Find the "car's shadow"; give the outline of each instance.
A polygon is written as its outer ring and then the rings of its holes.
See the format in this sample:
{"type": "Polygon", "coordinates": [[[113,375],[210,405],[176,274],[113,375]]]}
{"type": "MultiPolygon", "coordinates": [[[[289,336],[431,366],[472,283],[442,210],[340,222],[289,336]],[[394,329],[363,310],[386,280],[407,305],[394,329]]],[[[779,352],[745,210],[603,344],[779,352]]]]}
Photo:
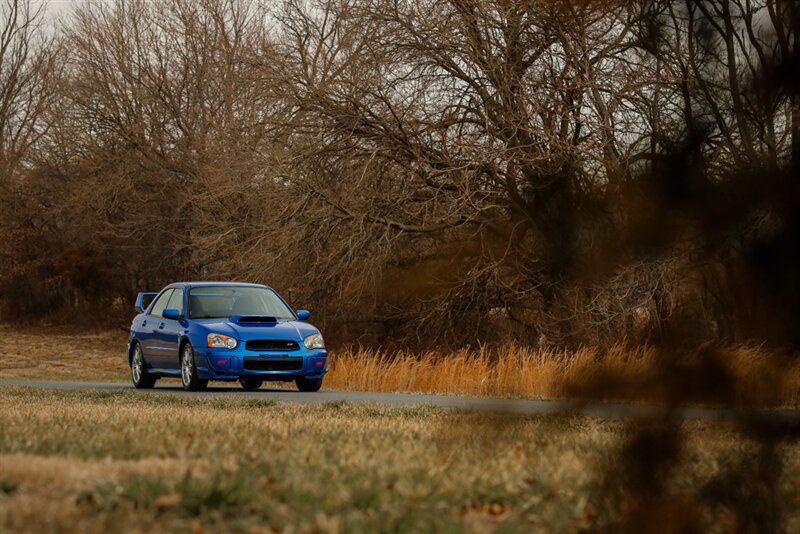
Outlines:
{"type": "MultiPolygon", "coordinates": [[[[246,390],[237,386],[224,386],[210,385],[203,391],[214,392],[236,392],[244,394],[253,393],[262,393],[266,392],[271,393],[302,393],[295,389],[268,387],[263,387],[253,390],[246,390]]],[[[157,383],[154,388],[155,390],[170,391],[185,391],[181,384],[163,384],[157,383]]]]}

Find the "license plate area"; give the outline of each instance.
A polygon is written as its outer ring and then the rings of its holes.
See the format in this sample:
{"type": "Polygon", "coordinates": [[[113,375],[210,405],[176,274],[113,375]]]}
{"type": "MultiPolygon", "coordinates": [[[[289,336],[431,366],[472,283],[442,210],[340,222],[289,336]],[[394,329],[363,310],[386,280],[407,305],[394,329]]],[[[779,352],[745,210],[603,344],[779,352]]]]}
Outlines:
{"type": "Polygon", "coordinates": [[[268,356],[264,356],[257,356],[245,357],[243,364],[245,370],[252,371],[293,371],[302,370],[303,366],[303,357],[292,357],[268,356]]]}

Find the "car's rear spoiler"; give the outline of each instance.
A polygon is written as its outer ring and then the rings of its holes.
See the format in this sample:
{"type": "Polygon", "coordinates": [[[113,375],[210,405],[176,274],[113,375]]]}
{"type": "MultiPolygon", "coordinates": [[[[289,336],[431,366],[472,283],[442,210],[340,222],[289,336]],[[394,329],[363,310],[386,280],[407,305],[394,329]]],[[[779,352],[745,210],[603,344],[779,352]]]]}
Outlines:
{"type": "Polygon", "coordinates": [[[142,313],[145,311],[146,307],[144,304],[144,299],[148,298],[152,299],[159,294],[156,292],[139,292],[135,304],[135,308],[137,312],[142,313]]]}

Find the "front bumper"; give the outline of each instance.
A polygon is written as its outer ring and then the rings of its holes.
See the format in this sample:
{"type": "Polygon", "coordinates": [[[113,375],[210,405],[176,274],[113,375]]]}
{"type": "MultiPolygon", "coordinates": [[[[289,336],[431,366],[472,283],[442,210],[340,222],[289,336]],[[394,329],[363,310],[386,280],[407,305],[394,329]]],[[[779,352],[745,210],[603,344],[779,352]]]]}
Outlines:
{"type": "Polygon", "coordinates": [[[240,347],[234,350],[220,349],[195,349],[195,355],[198,377],[202,379],[219,380],[236,380],[241,377],[255,377],[267,381],[291,381],[299,378],[316,379],[321,378],[327,373],[327,351],[322,349],[311,350],[305,349],[280,353],[247,351],[240,347]],[[297,369],[281,370],[254,370],[253,368],[271,369],[285,367],[282,363],[290,360],[298,360],[297,369]],[[244,364],[247,358],[248,364],[244,364]],[[253,365],[259,363],[263,365],[253,365]]]}

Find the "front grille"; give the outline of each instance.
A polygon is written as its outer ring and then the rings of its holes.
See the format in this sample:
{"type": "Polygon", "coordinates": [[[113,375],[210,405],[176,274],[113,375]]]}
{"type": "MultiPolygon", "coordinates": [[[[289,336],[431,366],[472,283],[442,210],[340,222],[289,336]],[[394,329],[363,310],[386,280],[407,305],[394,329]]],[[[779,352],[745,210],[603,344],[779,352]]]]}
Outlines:
{"type": "Polygon", "coordinates": [[[303,366],[303,357],[274,358],[244,357],[244,369],[252,371],[288,371],[301,370],[303,366]]]}
{"type": "Polygon", "coordinates": [[[299,346],[298,342],[293,340],[284,340],[262,339],[260,340],[250,340],[245,342],[245,349],[253,351],[290,351],[297,350],[299,346]]]}

